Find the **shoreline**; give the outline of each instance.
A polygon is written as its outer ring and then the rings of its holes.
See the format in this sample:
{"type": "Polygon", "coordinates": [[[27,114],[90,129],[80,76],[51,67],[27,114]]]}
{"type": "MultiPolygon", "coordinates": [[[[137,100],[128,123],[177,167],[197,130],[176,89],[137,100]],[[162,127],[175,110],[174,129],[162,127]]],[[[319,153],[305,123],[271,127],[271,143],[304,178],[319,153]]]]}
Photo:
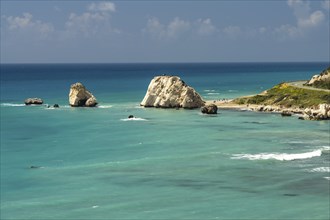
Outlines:
{"type": "Polygon", "coordinates": [[[311,118],[307,118],[309,114],[306,114],[306,112],[311,111],[316,111],[316,109],[310,108],[306,108],[290,107],[286,107],[274,105],[267,105],[261,104],[263,105],[253,104],[238,104],[233,102],[233,98],[228,100],[207,100],[205,101],[205,105],[215,104],[218,108],[219,109],[227,110],[248,111],[260,112],[271,113],[280,114],[283,116],[296,116],[300,118],[298,119],[304,119],[304,120],[308,119],[311,120],[311,118]]]}

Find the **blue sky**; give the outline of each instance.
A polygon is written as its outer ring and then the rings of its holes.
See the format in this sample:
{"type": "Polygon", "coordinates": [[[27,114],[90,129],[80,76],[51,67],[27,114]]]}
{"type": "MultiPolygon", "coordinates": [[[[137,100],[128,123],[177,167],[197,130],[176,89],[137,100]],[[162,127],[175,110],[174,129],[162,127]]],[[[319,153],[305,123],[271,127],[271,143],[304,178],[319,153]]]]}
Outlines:
{"type": "Polygon", "coordinates": [[[20,1],[1,0],[1,63],[105,63],[148,62],[257,62],[306,61],[329,61],[329,0],[312,1],[294,0],[254,1],[245,0],[237,1],[107,1],[32,1],[28,0],[20,1]]]}

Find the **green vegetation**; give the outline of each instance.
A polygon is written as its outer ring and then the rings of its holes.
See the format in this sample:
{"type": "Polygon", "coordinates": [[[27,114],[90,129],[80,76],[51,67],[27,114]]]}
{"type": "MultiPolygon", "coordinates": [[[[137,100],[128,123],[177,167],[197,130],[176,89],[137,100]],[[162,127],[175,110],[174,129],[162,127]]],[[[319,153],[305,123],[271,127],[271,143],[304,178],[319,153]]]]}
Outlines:
{"type": "Polygon", "coordinates": [[[329,89],[330,91],[330,80],[326,80],[328,81],[318,81],[314,82],[311,86],[317,88],[325,89],[329,89]]]}
{"type": "Polygon", "coordinates": [[[319,105],[317,104],[325,103],[330,104],[330,91],[321,91],[299,88],[292,86],[286,83],[281,83],[268,90],[264,93],[257,95],[249,97],[243,97],[235,99],[234,102],[238,104],[255,104],[276,105],[280,105],[286,107],[297,107],[304,108],[319,105]]]}

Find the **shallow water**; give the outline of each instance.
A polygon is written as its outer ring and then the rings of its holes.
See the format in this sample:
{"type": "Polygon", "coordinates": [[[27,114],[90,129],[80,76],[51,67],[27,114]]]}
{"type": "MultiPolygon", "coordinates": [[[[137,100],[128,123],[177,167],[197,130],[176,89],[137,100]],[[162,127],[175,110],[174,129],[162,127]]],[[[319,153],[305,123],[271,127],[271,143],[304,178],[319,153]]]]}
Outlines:
{"type": "Polygon", "coordinates": [[[329,219],[329,165],[330,161],[329,121],[302,121],[294,117],[282,117],[277,114],[224,110],[215,116],[203,116],[199,110],[186,110],[141,108],[139,104],[154,73],[163,72],[182,72],[181,77],[204,97],[211,93],[213,98],[222,99],[259,92],[281,81],[306,78],[323,69],[325,64],[270,64],[266,66],[241,64],[240,69],[233,64],[219,65],[210,64],[190,65],[143,64],[134,66],[106,65],[87,68],[76,66],[19,66],[1,67],[1,219],[237,219],[329,219]],[[99,108],[70,108],[66,102],[70,84],[81,80],[100,102],[99,108]],[[22,106],[23,99],[31,96],[40,96],[48,104],[59,103],[60,109],[50,109],[43,106],[22,106]],[[127,120],[128,115],[134,115],[137,120],[127,120]]]}

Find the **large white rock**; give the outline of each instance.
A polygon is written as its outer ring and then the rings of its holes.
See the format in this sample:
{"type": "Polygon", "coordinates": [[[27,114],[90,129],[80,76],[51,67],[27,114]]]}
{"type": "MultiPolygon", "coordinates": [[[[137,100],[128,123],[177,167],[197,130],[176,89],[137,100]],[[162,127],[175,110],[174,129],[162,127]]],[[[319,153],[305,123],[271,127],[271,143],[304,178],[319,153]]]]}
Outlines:
{"type": "Polygon", "coordinates": [[[145,96],[141,103],[141,106],[149,107],[172,108],[189,108],[187,109],[195,108],[199,108],[205,105],[205,103],[202,98],[193,88],[186,85],[184,81],[182,81],[179,77],[175,76],[155,76],[151,81],[149,85],[145,96]]]}
{"type": "Polygon", "coordinates": [[[97,105],[97,101],[95,97],[92,94],[92,93],[87,90],[84,85],[79,82],[78,83],[72,84],[70,88],[69,99],[69,104],[73,107],[93,107],[97,105]]]}

